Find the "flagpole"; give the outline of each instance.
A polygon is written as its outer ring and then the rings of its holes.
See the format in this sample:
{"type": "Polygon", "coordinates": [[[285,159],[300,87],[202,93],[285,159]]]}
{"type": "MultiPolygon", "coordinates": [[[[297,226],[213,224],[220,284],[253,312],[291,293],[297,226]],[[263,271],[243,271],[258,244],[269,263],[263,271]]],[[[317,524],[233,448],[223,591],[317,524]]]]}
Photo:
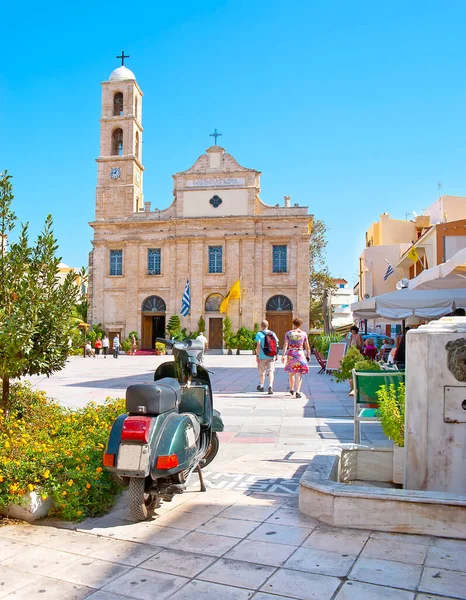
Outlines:
{"type": "Polygon", "coordinates": [[[241,317],[241,321],[240,326],[242,325],[242,283],[243,271],[241,271],[240,274],[240,290],[239,309],[239,313],[241,317]]]}

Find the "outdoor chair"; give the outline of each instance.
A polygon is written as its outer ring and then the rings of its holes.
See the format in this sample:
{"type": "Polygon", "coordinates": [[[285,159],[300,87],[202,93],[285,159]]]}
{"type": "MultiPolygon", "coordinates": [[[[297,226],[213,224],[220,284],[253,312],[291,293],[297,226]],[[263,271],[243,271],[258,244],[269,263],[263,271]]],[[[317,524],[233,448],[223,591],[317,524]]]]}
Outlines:
{"type": "Polygon", "coordinates": [[[314,348],[314,354],[319,365],[321,367],[318,373],[318,374],[322,374],[326,372],[326,368],[327,362],[316,348],[314,348]]]}
{"type": "Polygon", "coordinates": [[[396,369],[391,369],[385,368],[380,371],[357,371],[353,369],[354,401],[354,443],[360,444],[360,432],[361,422],[376,422],[380,420],[377,415],[378,405],[378,401],[377,392],[381,386],[386,385],[387,387],[393,382],[397,387],[398,384],[405,381],[405,373],[396,369]]]}

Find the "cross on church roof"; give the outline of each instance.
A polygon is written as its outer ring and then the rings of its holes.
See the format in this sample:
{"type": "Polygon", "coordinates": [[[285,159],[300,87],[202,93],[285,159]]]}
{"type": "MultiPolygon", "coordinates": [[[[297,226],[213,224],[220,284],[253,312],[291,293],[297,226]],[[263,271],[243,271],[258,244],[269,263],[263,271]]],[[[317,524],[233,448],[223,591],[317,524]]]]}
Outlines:
{"type": "Polygon", "coordinates": [[[124,50],[122,50],[122,52],[120,56],[117,56],[115,57],[122,60],[122,66],[124,66],[124,62],[125,58],[129,58],[131,56],[124,54],[124,50]]]}
{"type": "Polygon", "coordinates": [[[217,145],[217,137],[222,136],[222,133],[218,133],[216,128],[215,127],[214,133],[209,134],[210,137],[214,137],[214,144],[217,145]]]}

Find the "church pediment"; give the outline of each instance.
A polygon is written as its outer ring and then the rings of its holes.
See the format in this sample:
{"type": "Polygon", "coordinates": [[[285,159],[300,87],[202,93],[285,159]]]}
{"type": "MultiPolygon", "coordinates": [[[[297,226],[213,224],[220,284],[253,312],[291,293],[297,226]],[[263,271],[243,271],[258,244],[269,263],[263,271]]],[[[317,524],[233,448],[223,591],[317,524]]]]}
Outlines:
{"type": "Polygon", "coordinates": [[[232,155],[225,152],[224,148],[217,146],[212,146],[206,150],[206,153],[201,155],[190,168],[184,171],[176,173],[175,177],[182,175],[205,174],[209,174],[218,171],[239,173],[240,172],[248,172],[261,173],[253,169],[246,168],[240,165],[232,155]]]}

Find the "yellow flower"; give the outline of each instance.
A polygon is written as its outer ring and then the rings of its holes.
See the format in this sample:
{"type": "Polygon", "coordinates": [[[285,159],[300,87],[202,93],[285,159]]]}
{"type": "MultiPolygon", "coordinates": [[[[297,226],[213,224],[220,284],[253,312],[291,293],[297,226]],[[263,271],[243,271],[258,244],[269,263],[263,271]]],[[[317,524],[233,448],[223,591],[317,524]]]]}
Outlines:
{"type": "Polygon", "coordinates": [[[42,494],[41,497],[41,499],[45,501],[47,499],[47,495],[46,494],[42,494]]]}
{"type": "Polygon", "coordinates": [[[0,475],[0,483],[4,481],[4,476],[2,475],[0,475]]]}
{"type": "Polygon", "coordinates": [[[28,489],[30,492],[34,491],[35,487],[34,485],[30,484],[28,484],[28,489]]]}
{"type": "Polygon", "coordinates": [[[74,483],[73,479],[70,479],[67,483],[70,487],[74,484],[74,483]]]}
{"type": "Polygon", "coordinates": [[[77,513],[78,516],[82,515],[82,511],[78,510],[77,513]]]}
{"type": "Polygon", "coordinates": [[[67,491],[65,489],[62,493],[62,496],[66,496],[67,495],[67,491]]]}
{"type": "Polygon", "coordinates": [[[79,466],[77,466],[76,469],[78,471],[80,471],[81,470],[79,466]]]}
{"type": "Polygon", "coordinates": [[[96,470],[97,473],[101,473],[102,471],[102,467],[97,467],[96,470]]]}
{"type": "Polygon", "coordinates": [[[89,483],[87,483],[86,486],[87,489],[90,489],[91,488],[91,484],[89,483]]]}
{"type": "Polygon", "coordinates": [[[50,471],[48,469],[44,471],[43,476],[46,479],[48,479],[50,475],[50,471]]]}

